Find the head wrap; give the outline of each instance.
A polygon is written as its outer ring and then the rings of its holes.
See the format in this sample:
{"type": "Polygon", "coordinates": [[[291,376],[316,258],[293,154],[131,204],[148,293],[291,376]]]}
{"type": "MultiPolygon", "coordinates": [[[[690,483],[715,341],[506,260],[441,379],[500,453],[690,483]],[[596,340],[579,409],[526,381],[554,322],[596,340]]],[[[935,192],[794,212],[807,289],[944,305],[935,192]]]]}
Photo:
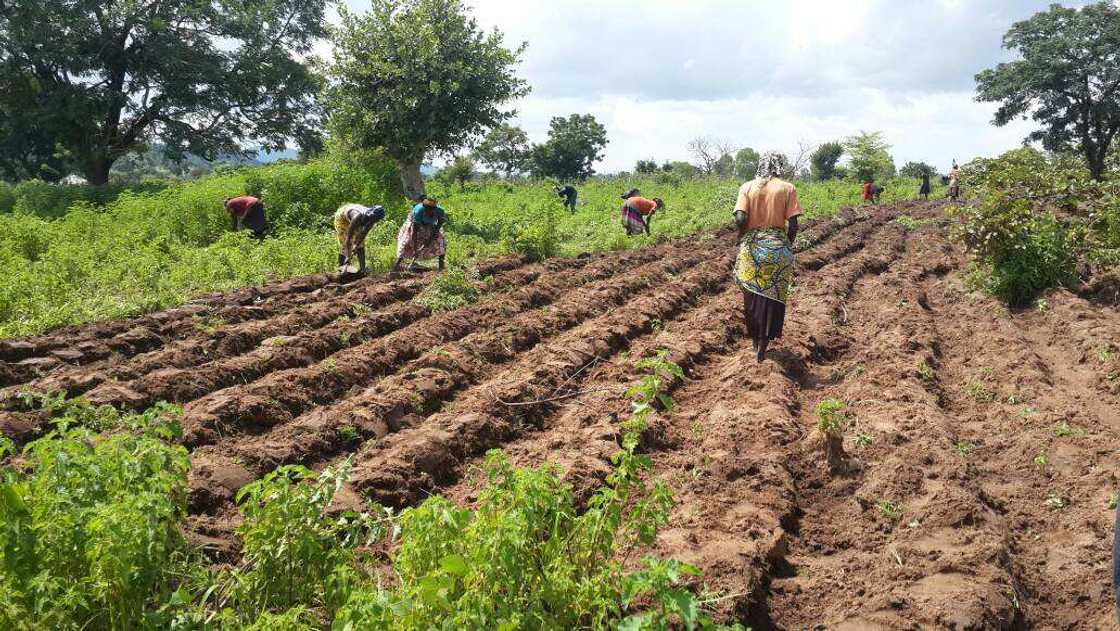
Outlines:
{"type": "Polygon", "coordinates": [[[367,209],[367,213],[371,216],[374,222],[378,222],[384,219],[385,215],[385,211],[384,207],[379,205],[375,205],[367,209]]]}
{"type": "Polygon", "coordinates": [[[784,171],[788,170],[788,160],[782,153],[770,151],[763,154],[759,161],[756,178],[762,180],[767,184],[773,177],[780,177],[784,171]]]}
{"type": "Polygon", "coordinates": [[[421,200],[421,204],[426,208],[433,208],[437,206],[438,202],[434,199],[428,197],[425,197],[421,200]]]}

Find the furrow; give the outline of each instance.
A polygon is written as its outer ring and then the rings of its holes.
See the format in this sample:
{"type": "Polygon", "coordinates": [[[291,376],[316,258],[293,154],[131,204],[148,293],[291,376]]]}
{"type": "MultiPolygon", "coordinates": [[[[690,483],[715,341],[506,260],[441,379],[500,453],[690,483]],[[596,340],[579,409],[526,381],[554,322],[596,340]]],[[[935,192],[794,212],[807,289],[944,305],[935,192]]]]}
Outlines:
{"type": "Polygon", "coordinates": [[[359,453],[351,481],[355,490],[388,505],[399,506],[413,504],[425,493],[456,478],[464,461],[514,438],[556,406],[550,399],[558,388],[581,383],[580,371],[592,359],[612,356],[629,345],[631,340],[652,330],[655,324],[674,316],[700,296],[717,288],[729,278],[728,263],[720,257],[696,267],[671,286],[660,288],[626,305],[614,313],[583,324],[547,344],[534,348],[503,373],[473,389],[449,408],[427,419],[423,424],[391,434],[381,441],[370,441],[359,453]]]}

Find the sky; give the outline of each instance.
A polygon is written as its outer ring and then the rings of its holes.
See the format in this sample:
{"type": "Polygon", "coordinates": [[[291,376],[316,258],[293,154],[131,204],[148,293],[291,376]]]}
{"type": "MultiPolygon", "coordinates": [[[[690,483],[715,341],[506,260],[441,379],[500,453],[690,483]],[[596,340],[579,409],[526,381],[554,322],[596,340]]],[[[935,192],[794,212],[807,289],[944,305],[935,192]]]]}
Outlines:
{"type": "MultiPolygon", "coordinates": [[[[975,74],[1011,57],[1001,48],[1002,36],[1012,24],[1050,6],[1049,0],[467,0],[482,27],[502,30],[510,47],[528,43],[518,73],[533,87],[530,95],[509,105],[518,112],[513,122],[526,130],[533,142],[545,141],[551,117],[590,112],[607,128],[609,143],[596,171],[604,173],[632,170],[638,159],[689,160],[688,141],[704,136],[737,146],[795,154],[801,143],[816,145],[864,131],[883,131],[899,168],[908,161],[924,161],[946,172],[952,161],[997,154],[1020,145],[1034,124],[1020,120],[999,129],[990,124],[996,104],[975,102],[975,74]]],[[[368,10],[369,0],[343,0],[354,11],[368,10]]]]}

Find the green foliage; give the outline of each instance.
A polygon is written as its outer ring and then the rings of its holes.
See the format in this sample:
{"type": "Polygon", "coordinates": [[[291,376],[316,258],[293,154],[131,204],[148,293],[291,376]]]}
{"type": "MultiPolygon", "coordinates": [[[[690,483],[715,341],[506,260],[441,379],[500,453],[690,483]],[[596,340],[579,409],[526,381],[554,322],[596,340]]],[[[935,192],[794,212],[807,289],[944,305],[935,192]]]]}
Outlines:
{"type": "Polygon", "coordinates": [[[1004,48],[1017,51],[1019,58],[984,71],[976,76],[978,100],[1000,103],[993,122],[1001,126],[1029,115],[1042,127],[1028,136],[1028,140],[1039,141],[1049,150],[1064,150],[1073,146],[1081,153],[1093,178],[1103,180],[1108,153],[1120,124],[1120,65],[1116,62],[1115,51],[1120,49],[1120,9],[1110,2],[1096,2],[1078,9],[1052,4],[1049,9],[1013,25],[1003,38],[1004,48]]]}
{"type": "Polygon", "coordinates": [[[895,222],[907,229],[909,231],[917,230],[922,227],[936,223],[937,220],[932,218],[924,219],[917,219],[904,215],[895,219],[895,222]]]}
{"type": "Polygon", "coordinates": [[[817,423],[817,430],[822,434],[829,437],[841,437],[852,418],[845,402],[834,398],[830,398],[820,401],[816,407],[817,423]]]}
{"type": "Polygon", "coordinates": [[[1109,200],[1089,196],[1098,187],[1090,186],[1086,173],[1069,165],[1067,160],[1057,158],[1049,160],[1030,148],[1010,151],[996,160],[980,160],[965,166],[962,171],[965,180],[975,191],[975,202],[951,210],[958,224],[957,235],[979,259],[983,266],[979,280],[983,288],[1014,306],[1028,306],[1045,288],[1076,283],[1074,263],[1079,249],[1102,237],[1107,241],[1113,214],[1120,216],[1120,210],[1096,205],[1109,200]],[[1100,212],[1079,220],[1061,219],[1056,210],[1076,209],[1083,200],[1091,208],[1099,208],[1100,212]],[[1105,229],[1101,232],[1094,230],[1097,224],[1105,229]]]}
{"type": "Polygon", "coordinates": [[[857,135],[851,136],[843,140],[843,147],[849,158],[848,167],[849,176],[860,182],[889,178],[895,176],[895,167],[893,159],[890,155],[890,146],[886,141],[882,132],[861,132],[857,135]]]}
{"type": "Polygon", "coordinates": [[[334,59],[327,70],[329,85],[325,98],[332,131],[348,146],[370,149],[382,147],[397,163],[410,198],[424,191],[418,167],[428,154],[451,154],[471,144],[485,131],[502,123],[512,115],[503,105],[529,92],[525,82],[514,74],[523,48],[506,49],[501,32],[481,29],[462,0],[373,0],[369,13],[360,16],[340,7],[341,25],[333,30],[334,59]]]}
{"type": "Polygon", "coordinates": [[[881,515],[890,520],[895,521],[901,518],[903,512],[901,507],[894,504],[892,501],[884,499],[879,501],[876,505],[881,515]]]}
{"type": "Polygon", "coordinates": [[[413,301],[430,309],[434,312],[439,312],[457,309],[475,302],[478,297],[478,291],[464,269],[452,269],[440,275],[419,295],[413,301]]]}
{"type": "Polygon", "coordinates": [[[24,449],[25,464],[3,469],[0,502],[0,626],[11,629],[36,628],[74,629],[136,628],[145,624],[149,611],[171,593],[175,557],[185,548],[177,524],[186,512],[188,458],[185,449],[173,443],[179,436],[178,409],[159,405],[144,414],[104,419],[120,430],[103,436],[95,433],[72,414],[61,416],[58,429],[24,449]]]}
{"type": "Polygon", "coordinates": [[[760,156],[757,151],[749,147],[745,147],[737,152],[735,156],[734,172],[736,177],[744,182],[753,179],[757,172],[760,156]]]}
{"type": "Polygon", "coordinates": [[[899,171],[900,176],[919,179],[924,175],[929,175],[932,179],[936,174],[936,168],[923,162],[915,162],[911,161],[906,163],[899,171]]]}
{"type": "Polygon", "coordinates": [[[594,175],[594,164],[602,158],[602,152],[608,142],[605,127],[590,114],[573,114],[567,118],[559,117],[552,118],[547,142],[533,147],[530,153],[530,164],[533,174],[538,177],[553,178],[564,181],[583,180],[594,175]]]}
{"type": "MultiPolygon", "coordinates": [[[[48,221],[29,215],[0,215],[0,337],[31,333],[54,327],[96,319],[121,317],[179,304],[199,294],[308,273],[328,271],[333,267],[338,246],[329,227],[332,212],[344,202],[383,203],[397,222],[405,213],[394,168],[386,161],[375,156],[354,155],[347,158],[327,158],[305,164],[279,164],[172,185],[155,193],[122,192],[102,208],[82,202],[71,206],[64,216],[48,221]],[[229,218],[221,203],[225,197],[247,192],[259,195],[264,201],[275,235],[258,244],[243,233],[229,233],[229,218]]],[[[373,263],[392,256],[393,221],[385,221],[369,237],[370,244],[383,243],[382,252],[370,257],[373,263]]]]}
{"type": "Polygon", "coordinates": [[[503,124],[492,129],[474,151],[479,161],[496,171],[503,173],[507,178],[524,169],[527,165],[529,148],[528,135],[519,127],[503,124]]]}
{"type": "Polygon", "coordinates": [[[476,175],[476,166],[474,161],[469,155],[461,155],[456,157],[440,171],[439,176],[448,181],[458,183],[460,190],[465,190],[466,183],[474,179],[476,175]]]}
{"type": "Polygon", "coordinates": [[[810,159],[812,179],[815,181],[824,181],[832,179],[836,177],[836,167],[845,150],[844,145],[839,142],[827,142],[820,145],[813,153],[810,159]]]}
{"type": "Polygon", "coordinates": [[[656,173],[659,169],[659,168],[655,161],[651,159],[652,160],[638,160],[635,167],[635,173],[640,174],[647,175],[656,173]]]}
{"type": "Polygon", "coordinates": [[[245,141],[256,140],[270,147],[281,147],[292,138],[304,139],[315,126],[316,109],[312,101],[319,82],[300,59],[323,34],[325,0],[280,0],[249,4],[184,0],[74,3],[63,0],[39,0],[6,7],[0,21],[0,119],[17,121],[10,129],[0,124],[0,162],[22,161],[28,174],[36,177],[41,170],[33,163],[44,161],[56,171],[63,163],[77,167],[92,184],[106,184],[113,162],[155,138],[161,140],[170,155],[194,154],[213,159],[220,153],[241,154],[245,141]],[[27,136],[40,132],[51,140],[49,154],[38,136],[27,136]],[[11,149],[26,149],[32,147],[31,157],[11,149]],[[62,146],[64,158],[58,159],[54,146],[62,146]]]}

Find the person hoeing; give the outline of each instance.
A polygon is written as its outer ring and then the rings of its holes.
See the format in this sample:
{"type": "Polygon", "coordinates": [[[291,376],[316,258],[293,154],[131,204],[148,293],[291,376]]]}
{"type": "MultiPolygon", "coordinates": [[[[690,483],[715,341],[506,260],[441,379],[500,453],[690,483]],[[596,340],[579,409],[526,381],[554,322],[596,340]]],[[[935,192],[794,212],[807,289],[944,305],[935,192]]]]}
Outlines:
{"type": "Polygon", "coordinates": [[[365,240],[371,228],[385,218],[385,209],[378,205],[368,207],[358,204],[345,204],[334,213],[334,225],[339,245],[338,265],[340,274],[346,272],[364,274],[367,268],[365,245],[365,240]],[[359,265],[356,270],[352,269],[352,260],[356,257],[359,265]]]}
{"type": "Polygon", "coordinates": [[[397,242],[397,257],[393,267],[394,271],[398,270],[404,258],[413,258],[410,268],[415,269],[417,265],[417,260],[437,258],[439,269],[444,269],[446,246],[443,227],[447,220],[447,213],[435,200],[423,195],[409,214],[398,233],[397,242]]]}

